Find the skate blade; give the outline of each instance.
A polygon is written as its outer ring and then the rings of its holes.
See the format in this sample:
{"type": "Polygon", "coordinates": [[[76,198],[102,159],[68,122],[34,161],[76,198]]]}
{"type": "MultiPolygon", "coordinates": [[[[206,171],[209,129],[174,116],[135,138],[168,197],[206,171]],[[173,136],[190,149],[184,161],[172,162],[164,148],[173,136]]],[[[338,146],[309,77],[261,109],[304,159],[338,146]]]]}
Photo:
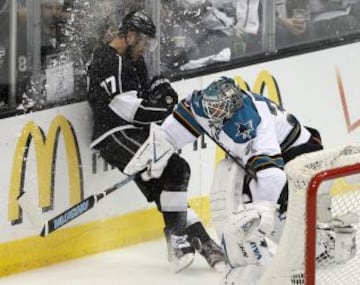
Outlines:
{"type": "Polygon", "coordinates": [[[221,273],[225,272],[226,268],[226,265],[225,261],[220,261],[216,263],[213,267],[217,272],[221,273]]]}
{"type": "Polygon", "coordinates": [[[177,263],[174,264],[174,272],[177,273],[178,273],[189,267],[193,262],[195,254],[191,253],[189,253],[185,255],[180,259],[179,259],[177,263]]]}

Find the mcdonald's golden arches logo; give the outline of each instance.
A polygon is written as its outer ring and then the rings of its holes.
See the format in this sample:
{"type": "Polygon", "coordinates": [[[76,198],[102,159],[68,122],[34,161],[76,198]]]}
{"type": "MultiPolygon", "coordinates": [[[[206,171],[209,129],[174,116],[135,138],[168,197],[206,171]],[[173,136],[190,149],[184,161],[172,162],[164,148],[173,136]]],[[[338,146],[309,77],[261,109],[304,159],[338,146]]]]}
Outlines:
{"type": "MultiPolygon", "coordinates": [[[[55,174],[56,154],[60,133],[64,136],[66,156],[68,167],[70,204],[74,204],[80,202],[83,198],[83,177],[81,163],[80,153],[75,132],[70,122],[63,115],[58,115],[53,119],[46,136],[43,130],[33,121],[28,122],[23,128],[17,143],[13,160],[9,192],[8,215],[8,219],[14,224],[22,221],[20,210],[17,201],[18,195],[27,189],[23,189],[28,155],[31,142],[33,142],[37,169],[38,195],[39,207],[43,208],[51,208],[53,203],[54,180],[55,174]]],[[[68,186],[64,185],[65,189],[68,186]]]]}
{"type": "Polygon", "coordinates": [[[249,86],[245,80],[240,76],[235,76],[234,79],[236,81],[240,88],[245,89],[243,90],[251,91],[255,93],[264,95],[264,91],[266,87],[267,90],[268,98],[277,104],[281,106],[282,106],[282,101],[280,92],[276,79],[266,70],[262,70],[258,75],[255,81],[252,89],[249,88],[249,86]]]}

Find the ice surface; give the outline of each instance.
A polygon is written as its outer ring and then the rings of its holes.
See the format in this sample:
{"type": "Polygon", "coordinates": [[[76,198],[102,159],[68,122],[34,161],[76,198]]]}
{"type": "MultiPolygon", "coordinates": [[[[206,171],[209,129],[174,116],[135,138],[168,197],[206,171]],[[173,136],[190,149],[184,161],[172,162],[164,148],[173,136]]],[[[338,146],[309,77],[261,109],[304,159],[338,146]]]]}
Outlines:
{"type": "Polygon", "coordinates": [[[167,260],[167,253],[165,239],[159,239],[153,241],[147,242],[132,246],[85,257],[34,270],[24,272],[0,278],[0,285],[98,285],[197,285],[201,284],[212,285],[219,284],[222,274],[215,271],[209,267],[204,259],[198,253],[195,257],[194,263],[188,269],[176,274],[171,272],[171,268],[167,260]]]}

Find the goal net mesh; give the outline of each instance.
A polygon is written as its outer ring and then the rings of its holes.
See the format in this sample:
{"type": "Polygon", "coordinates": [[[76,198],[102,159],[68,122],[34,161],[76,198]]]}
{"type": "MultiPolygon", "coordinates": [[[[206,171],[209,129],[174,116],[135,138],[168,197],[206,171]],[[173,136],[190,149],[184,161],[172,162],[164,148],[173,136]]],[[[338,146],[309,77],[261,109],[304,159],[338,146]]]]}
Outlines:
{"type": "Polygon", "coordinates": [[[289,186],[289,200],[286,224],[274,257],[257,285],[326,285],[360,285],[360,252],[359,248],[360,236],[359,223],[353,225],[356,231],[356,240],[358,252],[353,258],[345,262],[336,262],[332,260],[324,260],[316,262],[315,259],[306,262],[306,256],[310,253],[308,244],[316,245],[316,228],[308,226],[311,218],[316,222],[316,206],[319,201],[316,197],[308,200],[309,191],[315,191],[316,195],[329,195],[331,199],[331,216],[342,215],[350,212],[360,214],[360,145],[348,145],[303,155],[288,163],[285,169],[288,176],[289,186]],[[311,274],[315,282],[306,281],[311,274]],[[314,183],[313,177],[318,176],[318,184],[314,183]],[[312,241],[306,238],[315,237],[312,241]],[[315,269],[312,274],[311,266],[315,269]],[[311,207],[311,200],[315,206],[311,207]]]}

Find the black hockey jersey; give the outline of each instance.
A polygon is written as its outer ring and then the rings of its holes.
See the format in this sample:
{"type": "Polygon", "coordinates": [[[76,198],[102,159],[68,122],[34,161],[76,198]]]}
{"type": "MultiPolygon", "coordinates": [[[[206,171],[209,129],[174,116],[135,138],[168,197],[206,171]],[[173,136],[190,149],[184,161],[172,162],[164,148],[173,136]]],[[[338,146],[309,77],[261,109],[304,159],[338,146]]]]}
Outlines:
{"type": "MultiPolygon", "coordinates": [[[[131,127],[142,129],[147,132],[150,122],[159,120],[159,114],[154,116],[154,108],[147,108],[147,86],[149,81],[147,69],[143,58],[134,63],[129,56],[119,56],[116,51],[108,45],[102,44],[94,51],[92,62],[88,71],[88,101],[93,111],[94,121],[93,141],[92,146],[97,144],[109,135],[120,129],[131,127]],[[119,111],[117,114],[110,106],[120,96],[129,96],[130,93],[135,96],[136,103],[117,105],[119,111]],[[128,113],[131,111],[134,115],[135,119],[131,120],[119,113],[128,113]],[[127,109],[137,109],[132,111],[127,109]]],[[[163,113],[165,110],[156,109],[157,113],[163,113]]],[[[165,115],[160,115],[161,119],[165,115]]]]}
{"type": "Polygon", "coordinates": [[[102,45],[94,51],[91,65],[88,71],[88,100],[93,111],[94,119],[93,141],[102,135],[120,126],[131,124],[120,117],[109,108],[110,101],[117,95],[124,92],[136,89],[139,93],[143,93],[145,89],[145,85],[148,80],[147,70],[143,59],[136,66],[132,63],[131,59],[125,56],[119,56],[114,49],[106,45],[102,45]]]}

